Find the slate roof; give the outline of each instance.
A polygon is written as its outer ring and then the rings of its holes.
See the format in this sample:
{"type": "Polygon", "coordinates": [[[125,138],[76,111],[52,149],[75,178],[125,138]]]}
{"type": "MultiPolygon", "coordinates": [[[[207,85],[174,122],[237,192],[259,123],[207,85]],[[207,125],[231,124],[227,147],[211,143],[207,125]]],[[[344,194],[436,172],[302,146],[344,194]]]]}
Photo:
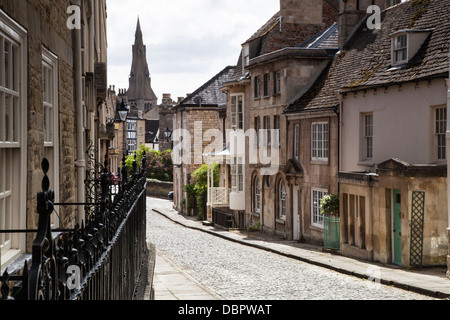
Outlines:
{"type": "Polygon", "coordinates": [[[146,120],[146,132],[145,137],[146,143],[153,143],[157,137],[157,134],[159,130],[159,120],[146,120]]]}
{"type": "Polygon", "coordinates": [[[317,78],[315,82],[305,94],[286,108],[285,113],[294,113],[303,111],[336,107],[339,103],[339,93],[344,90],[359,90],[430,79],[438,77],[448,77],[449,68],[450,18],[450,1],[444,0],[411,0],[387,9],[382,12],[382,29],[369,30],[364,22],[351,39],[317,78]],[[431,33],[417,53],[409,62],[401,68],[391,68],[391,33],[402,30],[427,30],[432,29],[431,33]]]}
{"type": "Polygon", "coordinates": [[[338,24],[337,22],[328,28],[329,29],[324,30],[310,39],[309,39],[297,47],[301,48],[316,49],[320,49],[339,48],[339,31],[338,24]]]}
{"type": "MultiPolygon", "coordinates": [[[[324,24],[294,24],[290,23],[284,24],[281,19],[281,10],[274,15],[249,38],[243,44],[249,44],[250,56],[251,59],[277,51],[286,48],[292,48],[297,47],[315,35],[314,40],[317,36],[324,35],[324,32],[329,31],[330,22],[325,22],[326,15],[324,15],[324,24]]],[[[238,81],[242,79],[248,78],[249,74],[243,74],[242,61],[242,52],[240,54],[232,81],[238,81]]],[[[319,0],[328,3],[336,12],[339,12],[339,0],[319,0]]],[[[330,37],[334,35],[337,42],[337,25],[334,33],[326,34],[325,38],[333,42],[330,37]]],[[[317,44],[317,48],[329,47],[330,43],[327,43],[322,40],[317,44]],[[319,47],[320,42],[323,47],[319,47]]]]}
{"type": "Polygon", "coordinates": [[[219,106],[227,103],[227,95],[220,90],[222,86],[225,82],[229,81],[233,75],[236,67],[232,66],[228,66],[220,72],[194,92],[188,96],[180,102],[180,106],[219,106]]]}

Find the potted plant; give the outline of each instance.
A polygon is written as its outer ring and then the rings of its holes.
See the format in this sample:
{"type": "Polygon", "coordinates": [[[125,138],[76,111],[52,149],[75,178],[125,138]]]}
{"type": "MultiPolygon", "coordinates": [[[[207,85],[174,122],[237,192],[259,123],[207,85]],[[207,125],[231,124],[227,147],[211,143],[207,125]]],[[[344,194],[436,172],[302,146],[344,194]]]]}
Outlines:
{"type": "Polygon", "coordinates": [[[339,215],[339,194],[331,194],[324,196],[322,200],[320,205],[321,211],[322,214],[327,217],[338,217],[339,215]]]}
{"type": "Polygon", "coordinates": [[[321,212],[324,216],[324,247],[328,249],[336,250],[340,250],[340,230],[339,207],[339,194],[330,194],[323,197],[320,204],[321,212]]]}

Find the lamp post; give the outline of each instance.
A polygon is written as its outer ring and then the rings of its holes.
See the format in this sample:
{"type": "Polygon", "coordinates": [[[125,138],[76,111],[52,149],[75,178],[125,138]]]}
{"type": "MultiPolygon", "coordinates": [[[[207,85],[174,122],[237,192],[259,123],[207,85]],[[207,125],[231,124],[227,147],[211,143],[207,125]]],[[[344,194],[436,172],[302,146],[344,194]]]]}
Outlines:
{"type": "Polygon", "coordinates": [[[170,143],[170,140],[172,135],[172,131],[169,131],[171,130],[167,127],[168,128],[164,131],[164,135],[168,144],[170,143]]]}
{"type": "Polygon", "coordinates": [[[118,108],[118,112],[120,119],[120,120],[123,124],[123,157],[127,156],[127,119],[129,111],[129,110],[126,106],[124,100],[122,99],[121,105],[119,109],[118,108]]]}

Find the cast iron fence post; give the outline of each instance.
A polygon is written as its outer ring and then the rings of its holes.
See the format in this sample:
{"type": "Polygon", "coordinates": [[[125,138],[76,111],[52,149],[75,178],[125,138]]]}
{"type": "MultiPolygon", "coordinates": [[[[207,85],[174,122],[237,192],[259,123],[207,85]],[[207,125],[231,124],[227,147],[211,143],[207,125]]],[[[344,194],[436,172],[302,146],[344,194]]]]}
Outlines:
{"type": "Polygon", "coordinates": [[[36,237],[32,247],[31,268],[26,260],[21,275],[10,276],[7,271],[1,276],[0,300],[14,299],[10,295],[11,289],[10,282],[15,282],[14,292],[21,292],[13,297],[19,300],[128,300],[133,298],[147,251],[146,240],[146,176],[146,156],[144,152],[142,166],[138,167],[135,158],[133,164],[132,178],[129,182],[125,156],[123,160],[122,175],[122,183],[118,185],[119,191],[113,196],[110,174],[107,169],[107,158],[105,158],[105,165],[95,164],[94,168],[102,168],[100,176],[97,172],[86,180],[86,187],[98,192],[91,195],[91,202],[82,204],[91,209],[81,225],[75,225],[74,229],[51,230],[51,216],[55,206],[77,206],[81,204],[54,204],[54,191],[50,189],[50,181],[47,175],[49,171],[49,163],[47,159],[42,160],[42,168],[44,175],[41,192],[37,194],[37,211],[39,215],[38,230],[26,230],[21,232],[36,232],[36,237]]]}

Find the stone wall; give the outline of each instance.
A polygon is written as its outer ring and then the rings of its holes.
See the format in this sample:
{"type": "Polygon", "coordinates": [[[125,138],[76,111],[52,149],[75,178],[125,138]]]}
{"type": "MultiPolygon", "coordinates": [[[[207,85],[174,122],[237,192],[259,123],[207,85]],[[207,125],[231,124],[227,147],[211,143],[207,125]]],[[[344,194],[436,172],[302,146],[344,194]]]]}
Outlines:
{"type": "Polygon", "coordinates": [[[166,182],[154,180],[149,180],[147,186],[147,196],[151,197],[155,197],[167,199],[168,197],[169,192],[174,191],[173,188],[173,182],[166,182]]]}
{"type": "MultiPolygon", "coordinates": [[[[74,159],[75,115],[73,107],[73,63],[71,30],[67,28],[66,22],[68,18],[67,9],[70,5],[70,1],[34,0],[18,1],[0,0],[0,7],[15,21],[27,30],[28,50],[28,62],[25,67],[28,75],[27,116],[27,192],[26,196],[27,206],[26,224],[27,228],[34,229],[37,223],[36,206],[36,194],[40,191],[43,174],[41,168],[41,163],[45,154],[44,147],[44,133],[43,123],[44,115],[42,90],[42,55],[44,47],[58,57],[58,77],[59,92],[58,96],[59,108],[59,133],[60,145],[54,147],[55,153],[59,153],[59,163],[52,163],[52,169],[56,169],[54,174],[59,174],[60,185],[50,185],[58,193],[60,202],[74,202],[76,188],[74,184],[75,178],[74,159]]],[[[70,226],[70,222],[74,220],[75,213],[73,208],[68,207],[58,209],[64,226],[70,226]]],[[[27,240],[28,248],[34,235],[30,235],[27,240]]]]}

